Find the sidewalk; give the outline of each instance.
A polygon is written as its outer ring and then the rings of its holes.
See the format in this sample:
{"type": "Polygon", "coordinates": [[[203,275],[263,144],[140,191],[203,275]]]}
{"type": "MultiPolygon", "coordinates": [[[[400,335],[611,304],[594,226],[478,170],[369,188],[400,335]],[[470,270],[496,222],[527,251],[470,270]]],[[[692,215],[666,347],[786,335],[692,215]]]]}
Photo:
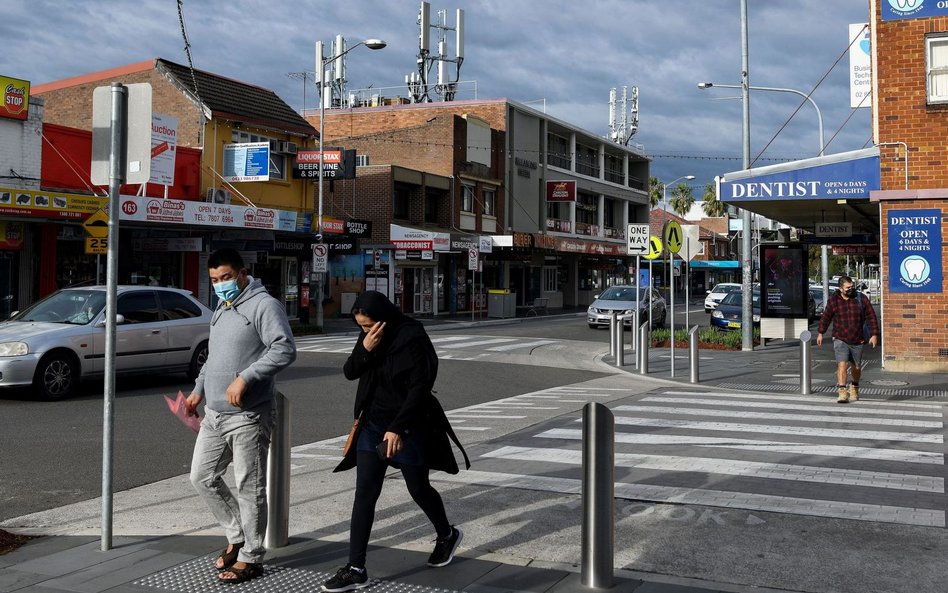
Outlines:
{"type": "MultiPolygon", "coordinates": [[[[319,591],[319,585],[346,561],[349,511],[354,485],[354,472],[331,474],[330,469],[338,461],[338,444],[328,442],[294,449],[294,461],[303,448],[310,466],[294,468],[291,496],[289,545],[270,552],[265,577],[237,586],[218,583],[212,562],[225,543],[220,531],[184,475],[115,494],[113,547],[107,552],[100,551],[100,501],[93,500],[5,521],[0,527],[18,533],[43,535],[0,559],[0,592],[53,592],[116,593],[227,591],[319,591]]],[[[535,492],[512,488],[460,485],[439,481],[438,486],[447,499],[474,509],[490,509],[490,513],[473,512],[458,523],[468,533],[450,567],[433,569],[424,565],[432,544],[424,520],[401,486],[383,490],[369,554],[370,591],[501,593],[506,592],[557,593],[584,591],[578,554],[581,514],[576,495],[566,495],[554,506],[535,492]],[[528,550],[542,548],[546,551],[561,549],[560,562],[539,559],[528,550]]],[[[729,390],[785,387],[788,393],[798,392],[799,380],[789,376],[799,372],[799,342],[776,342],[750,352],[701,350],[701,387],[729,390]]],[[[618,593],[768,593],[771,589],[711,582],[617,569],[611,591],[618,593]]],[[[948,397],[948,376],[883,372],[875,362],[865,371],[862,392],[866,398],[904,399],[928,390],[932,397],[948,397]]],[[[669,349],[652,349],[649,377],[636,377],[636,391],[672,384],[689,385],[687,350],[676,351],[676,378],[670,379],[669,349]]],[[[814,394],[823,392],[815,379],[833,375],[832,349],[813,347],[814,394]]],[[[425,321],[429,329],[451,329],[470,322],[455,319],[425,321]]],[[[333,320],[334,331],[355,332],[350,320],[333,320]]],[[[589,352],[605,370],[610,360],[600,352],[589,352]]],[[[479,324],[530,322],[518,319],[474,321],[479,324]]],[[[636,373],[630,364],[619,372],[636,373]]]]}

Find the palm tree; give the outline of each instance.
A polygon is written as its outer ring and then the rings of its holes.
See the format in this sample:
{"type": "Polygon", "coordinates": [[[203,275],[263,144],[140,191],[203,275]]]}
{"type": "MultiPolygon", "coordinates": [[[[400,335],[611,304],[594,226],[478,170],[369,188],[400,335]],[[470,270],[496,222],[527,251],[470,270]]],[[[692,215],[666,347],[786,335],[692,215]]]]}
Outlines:
{"type": "Polygon", "coordinates": [[[648,189],[650,208],[654,209],[660,204],[663,198],[663,193],[664,187],[661,181],[656,177],[653,176],[649,178],[649,185],[648,189]]]}
{"type": "Polygon", "coordinates": [[[672,210],[681,216],[685,216],[690,210],[695,203],[692,188],[684,183],[680,183],[673,188],[669,201],[672,210]]]}
{"type": "Polygon", "coordinates": [[[714,182],[708,182],[704,189],[702,209],[708,217],[723,217],[727,210],[727,205],[718,200],[716,193],[716,186],[714,182]]]}

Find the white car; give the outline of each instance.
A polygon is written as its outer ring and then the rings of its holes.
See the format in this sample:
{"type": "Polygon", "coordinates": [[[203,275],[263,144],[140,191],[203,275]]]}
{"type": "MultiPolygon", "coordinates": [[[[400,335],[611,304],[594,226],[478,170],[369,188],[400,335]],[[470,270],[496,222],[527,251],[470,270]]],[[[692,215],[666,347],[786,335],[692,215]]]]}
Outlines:
{"type": "MultiPolygon", "coordinates": [[[[32,386],[37,395],[45,399],[60,399],[72,395],[82,379],[103,375],[105,368],[105,320],[106,286],[91,286],[59,290],[0,324],[0,388],[32,386]]],[[[186,372],[194,378],[207,359],[211,311],[191,296],[190,292],[173,288],[138,286],[119,286],[117,290],[116,313],[116,347],[115,368],[117,373],[186,372]]]]}
{"type": "Polygon", "coordinates": [[[742,290],[742,285],[737,283],[718,283],[711,290],[707,291],[707,295],[704,304],[705,312],[710,313],[715,310],[728,293],[742,290]]]}

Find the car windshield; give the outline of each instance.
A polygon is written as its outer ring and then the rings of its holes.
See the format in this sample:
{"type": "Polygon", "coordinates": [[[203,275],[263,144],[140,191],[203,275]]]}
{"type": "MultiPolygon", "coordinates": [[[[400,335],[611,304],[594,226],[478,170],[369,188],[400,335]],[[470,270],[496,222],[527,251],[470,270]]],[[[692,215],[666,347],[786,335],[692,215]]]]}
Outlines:
{"type": "MultiPolygon", "coordinates": [[[[614,286],[606,289],[598,298],[600,300],[623,301],[636,301],[636,287],[626,287],[614,286]]],[[[647,293],[647,288],[643,288],[638,291],[640,291],[639,300],[641,301],[645,300],[647,293]]]]}
{"type": "MultiPolygon", "coordinates": [[[[729,293],[722,301],[720,305],[742,306],[742,293],[739,291],[729,293]]],[[[759,292],[752,292],[752,307],[759,307],[760,294],[759,292]]]]}
{"type": "Polygon", "coordinates": [[[718,285],[713,288],[711,292],[716,293],[731,293],[736,291],[740,291],[741,287],[740,285],[718,285]]]}
{"type": "Polygon", "coordinates": [[[105,306],[106,292],[98,290],[83,290],[66,290],[55,293],[20,312],[11,319],[14,321],[33,322],[37,321],[83,325],[92,321],[105,306]]]}

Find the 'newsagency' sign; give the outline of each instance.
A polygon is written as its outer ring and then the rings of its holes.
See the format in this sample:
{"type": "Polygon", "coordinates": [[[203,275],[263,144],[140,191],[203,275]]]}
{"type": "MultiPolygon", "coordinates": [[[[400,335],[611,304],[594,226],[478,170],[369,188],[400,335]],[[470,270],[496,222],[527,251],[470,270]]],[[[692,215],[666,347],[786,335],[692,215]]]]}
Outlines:
{"type": "Polygon", "coordinates": [[[887,214],[889,278],[889,292],[942,292],[942,213],[940,209],[918,209],[916,210],[890,210],[887,214]]]}

